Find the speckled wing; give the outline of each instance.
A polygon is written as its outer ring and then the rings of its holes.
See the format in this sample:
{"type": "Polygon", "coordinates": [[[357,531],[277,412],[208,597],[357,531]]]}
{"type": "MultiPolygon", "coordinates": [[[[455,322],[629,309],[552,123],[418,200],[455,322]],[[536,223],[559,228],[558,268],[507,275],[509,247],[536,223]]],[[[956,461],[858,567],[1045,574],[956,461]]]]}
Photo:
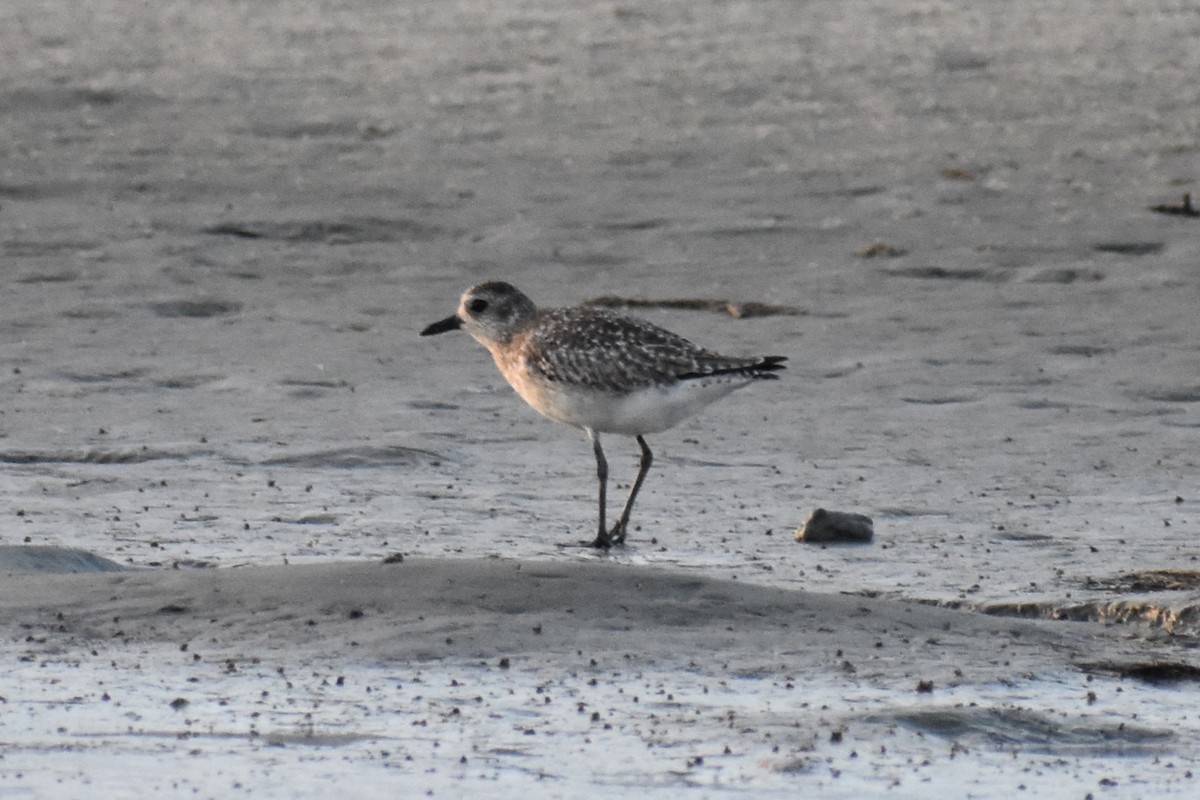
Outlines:
{"type": "Polygon", "coordinates": [[[739,375],[749,378],[774,378],[773,372],[782,368],[783,357],[735,358],[722,356],[700,348],[681,336],[645,321],[620,315],[602,309],[570,308],[543,312],[529,333],[524,349],[527,366],[533,373],[550,382],[584,386],[619,393],[656,385],[669,385],[679,381],[719,375],[739,375]]]}

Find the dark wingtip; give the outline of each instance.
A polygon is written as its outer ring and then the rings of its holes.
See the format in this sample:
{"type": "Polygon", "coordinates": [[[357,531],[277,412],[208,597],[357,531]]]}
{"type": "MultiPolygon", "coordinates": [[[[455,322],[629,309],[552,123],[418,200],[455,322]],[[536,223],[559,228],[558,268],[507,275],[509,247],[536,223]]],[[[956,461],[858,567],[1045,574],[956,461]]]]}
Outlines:
{"type": "Polygon", "coordinates": [[[460,328],[462,323],[456,315],[451,316],[431,324],[421,331],[420,336],[429,336],[439,334],[460,328]]]}
{"type": "Polygon", "coordinates": [[[681,380],[697,379],[721,375],[740,375],[755,379],[778,379],[776,372],[787,369],[782,362],[787,360],[787,356],[765,356],[752,363],[739,366],[684,373],[676,377],[681,380]]]}
{"type": "Polygon", "coordinates": [[[762,371],[771,372],[786,369],[786,366],[782,363],[789,359],[785,356],[776,356],[765,356],[761,358],[760,363],[751,368],[754,371],[762,371]]]}

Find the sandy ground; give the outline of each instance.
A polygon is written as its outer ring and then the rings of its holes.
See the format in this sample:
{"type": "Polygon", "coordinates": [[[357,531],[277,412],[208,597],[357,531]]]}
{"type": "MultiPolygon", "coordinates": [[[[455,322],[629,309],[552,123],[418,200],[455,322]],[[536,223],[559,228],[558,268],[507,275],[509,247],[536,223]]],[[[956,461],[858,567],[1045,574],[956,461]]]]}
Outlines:
{"type": "MultiPolygon", "coordinates": [[[[1193,797],[1200,744],[1193,666],[1200,623],[1198,448],[1200,436],[1200,220],[1150,210],[1198,190],[1200,13],[1188,3],[664,2],[651,9],[623,3],[228,3],[14,0],[0,6],[0,473],[4,673],[0,673],[0,794],[6,796],[323,796],[352,779],[363,796],[505,794],[592,796],[644,785],[663,795],[951,796],[1193,797]],[[736,319],[707,312],[645,309],[640,313],[720,351],[790,355],[785,381],[754,387],[659,438],[628,548],[607,557],[556,547],[587,535],[593,520],[593,463],[583,436],[524,409],[467,337],[417,338],[420,327],[451,312],[462,288],[483,278],[508,278],[547,306],[605,295],[779,303],[798,314],[736,319]],[[878,538],[868,547],[811,548],[791,533],[816,506],[872,515],[878,538]]],[[[635,447],[608,439],[611,471],[633,477],[635,447]]]]}
{"type": "Polygon", "coordinates": [[[1134,796],[1152,785],[1190,792],[1200,726],[1174,690],[1127,685],[1105,673],[1115,665],[1169,660],[1173,647],[1088,624],[1034,623],[954,612],[906,602],[789,590],[598,560],[564,563],[461,558],[211,570],[169,570],[67,575],[8,575],[0,592],[19,678],[5,693],[5,786],[37,795],[50,776],[92,796],[247,793],[318,797],[340,781],[355,780],[355,796],[508,794],[519,789],[540,796],[592,796],[647,786],[668,795],[740,793],[785,797],[812,790],[835,797],[987,795],[1002,786],[1133,781],[1134,796]]]}

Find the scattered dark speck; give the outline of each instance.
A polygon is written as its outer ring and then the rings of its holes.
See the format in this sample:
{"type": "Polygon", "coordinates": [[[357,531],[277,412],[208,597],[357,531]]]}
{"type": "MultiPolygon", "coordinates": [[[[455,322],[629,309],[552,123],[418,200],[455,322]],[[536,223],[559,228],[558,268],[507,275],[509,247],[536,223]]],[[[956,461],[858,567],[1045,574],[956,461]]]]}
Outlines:
{"type": "Polygon", "coordinates": [[[1098,252],[1110,253],[1122,255],[1137,256],[1153,255],[1162,251],[1165,245],[1161,242],[1102,242],[1094,245],[1093,249],[1098,252]]]}

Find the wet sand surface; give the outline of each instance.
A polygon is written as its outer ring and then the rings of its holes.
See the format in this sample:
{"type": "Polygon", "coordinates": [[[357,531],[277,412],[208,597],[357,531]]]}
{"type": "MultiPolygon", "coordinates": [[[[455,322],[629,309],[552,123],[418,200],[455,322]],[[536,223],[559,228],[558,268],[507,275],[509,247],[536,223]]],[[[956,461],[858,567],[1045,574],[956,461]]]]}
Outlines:
{"type": "MultiPolygon", "coordinates": [[[[158,4],[16,0],[0,8],[0,241],[6,289],[0,296],[0,556],[4,673],[0,675],[0,793],[16,796],[323,796],[352,779],[363,796],[505,794],[574,798],[649,786],[662,795],[938,796],[1194,797],[1200,745],[1195,669],[1200,617],[1198,448],[1200,437],[1200,219],[1151,210],[1197,192],[1200,12],[1179,3],[662,3],[476,3],[158,4]],[[629,546],[606,556],[557,546],[593,534],[594,466],[585,438],[526,409],[466,335],[418,339],[421,327],[450,313],[467,284],[507,278],[546,306],[604,297],[776,304],[796,313],[735,318],[708,310],[640,306],[635,312],[722,352],[789,355],[784,381],[753,387],[651,441],[657,460],[639,499],[629,546]],[[791,536],[816,506],[868,514],[876,524],[872,545],[817,548],[791,536]]],[[[636,446],[607,438],[617,498],[635,472],[636,446]]]]}

